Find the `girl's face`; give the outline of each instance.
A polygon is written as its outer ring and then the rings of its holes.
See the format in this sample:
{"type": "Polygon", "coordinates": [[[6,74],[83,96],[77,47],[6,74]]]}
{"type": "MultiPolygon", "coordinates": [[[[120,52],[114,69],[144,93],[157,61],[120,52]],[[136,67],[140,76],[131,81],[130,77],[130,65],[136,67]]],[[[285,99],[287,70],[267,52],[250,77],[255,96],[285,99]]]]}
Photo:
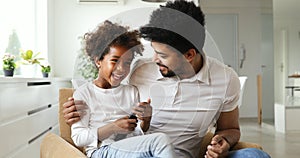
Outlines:
{"type": "Polygon", "coordinates": [[[133,54],[131,51],[124,47],[120,46],[111,46],[109,50],[108,54],[106,54],[102,60],[98,60],[96,63],[99,69],[98,77],[95,82],[95,83],[98,87],[105,88],[109,88],[118,86],[123,79],[127,76],[130,70],[130,66],[133,59],[133,54]]]}

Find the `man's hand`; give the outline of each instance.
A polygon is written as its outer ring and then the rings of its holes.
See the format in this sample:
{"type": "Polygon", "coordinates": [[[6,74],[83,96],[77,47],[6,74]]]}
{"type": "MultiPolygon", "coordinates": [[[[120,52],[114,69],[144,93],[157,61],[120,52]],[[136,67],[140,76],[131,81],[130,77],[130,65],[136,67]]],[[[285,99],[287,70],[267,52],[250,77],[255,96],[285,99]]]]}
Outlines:
{"type": "Polygon", "coordinates": [[[144,121],[151,120],[152,114],[152,106],[150,105],[151,101],[152,100],[148,99],[147,102],[142,102],[138,103],[138,105],[134,107],[133,106],[132,113],[136,114],[136,115],[140,120],[144,121]]]}
{"type": "Polygon", "coordinates": [[[221,113],[218,120],[217,121],[217,128],[215,134],[215,135],[212,140],[210,145],[207,147],[208,151],[206,153],[206,157],[209,158],[221,158],[226,157],[230,148],[231,147],[235,145],[239,140],[240,136],[240,132],[238,119],[239,113],[238,108],[237,106],[234,110],[227,112],[221,112],[221,113]]]}
{"type": "Polygon", "coordinates": [[[152,115],[152,106],[150,105],[151,101],[150,97],[147,101],[148,102],[142,102],[138,103],[138,105],[132,109],[132,113],[134,113],[138,118],[138,119],[142,121],[141,123],[141,127],[144,132],[147,131],[150,125],[150,123],[152,115]]]}
{"type": "Polygon", "coordinates": [[[77,122],[79,121],[81,116],[82,116],[86,113],[85,110],[87,109],[87,105],[82,101],[74,101],[74,99],[75,98],[71,97],[67,99],[69,100],[63,104],[63,110],[64,118],[66,123],[71,126],[72,124],[77,122]]]}
{"type": "Polygon", "coordinates": [[[230,147],[229,143],[221,136],[217,135],[215,135],[212,139],[211,143],[212,144],[207,147],[207,151],[205,157],[208,158],[225,158],[228,154],[230,147]]]}

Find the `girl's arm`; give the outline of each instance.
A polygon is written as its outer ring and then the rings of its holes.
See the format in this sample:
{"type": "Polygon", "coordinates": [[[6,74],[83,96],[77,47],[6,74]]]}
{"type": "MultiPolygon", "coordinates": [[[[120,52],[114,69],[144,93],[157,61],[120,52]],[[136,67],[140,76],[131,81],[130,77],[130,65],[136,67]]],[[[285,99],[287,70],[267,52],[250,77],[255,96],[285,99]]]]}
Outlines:
{"type": "MultiPolygon", "coordinates": [[[[71,129],[71,137],[76,146],[83,147],[88,145],[97,143],[97,139],[94,138],[97,137],[97,129],[93,129],[89,127],[90,111],[90,109],[89,108],[84,111],[85,114],[84,115],[80,117],[80,121],[76,122],[77,123],[72,124],[71,129]]],[[[77,97],[76,97],[74,98],[81,99],[77,97]]],[[[83,100],[80,101],[84,102],[83,100]]],[[[77,101],[76,99],[75,102],[77,101]]]]}

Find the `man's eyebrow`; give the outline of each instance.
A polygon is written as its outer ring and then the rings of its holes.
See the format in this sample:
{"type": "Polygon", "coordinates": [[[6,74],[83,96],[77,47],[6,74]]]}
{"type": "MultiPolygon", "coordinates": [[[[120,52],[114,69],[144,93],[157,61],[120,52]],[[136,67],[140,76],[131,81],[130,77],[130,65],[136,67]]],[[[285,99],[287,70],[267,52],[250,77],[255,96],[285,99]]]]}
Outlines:
{"type": "Polygon", "coordinates": [[[165,53],[157,51],[158,50],[154,50],[156,54],[165,54],[165,53]]]}
{"type": "Polygon", "coordinates": [[[120,58],[120,56],[114,56],[116,55],[112,56],[112,58],[120,58]]]}

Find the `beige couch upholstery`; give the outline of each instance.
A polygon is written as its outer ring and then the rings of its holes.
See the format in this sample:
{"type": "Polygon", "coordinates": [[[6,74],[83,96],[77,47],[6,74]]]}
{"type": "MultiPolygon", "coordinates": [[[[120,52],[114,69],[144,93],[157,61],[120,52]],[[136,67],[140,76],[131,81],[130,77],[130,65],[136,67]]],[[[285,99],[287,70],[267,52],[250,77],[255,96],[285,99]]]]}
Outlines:
{"type": "MultiPolygon", "coordinates": [[[[83,150],[84,149],[75,147],[73,142],[70,136],[71,136],[71,131],[70,126],[66,124],[64,120],[62,111],[63,109],[62,105],[66,102],[68,98],[72,96],[73,92],[73,89],[69,88],[63,88],[65,89],[60,89],[59,94],[59,120],[60,136],[57,135],[52,133],[48,133],[43,139],[40,149],[40,157],[43,158],[86,158],[85,153],[84,155],[83,150]]],[[[200,157],[204,157],[204,154],[206,150],[207,145],[209,145],[210,141],[213,136],[213,134],[212,133],[208,133],[203,140],[201,146],[199,147],[200,153],[200,157]]],[[[239,142],[231,149],[234,150],[251,147],[252,148],[257,148],[261,149],[263,148],[259,145],[254,143],[243,142],[239,142]]]]}

